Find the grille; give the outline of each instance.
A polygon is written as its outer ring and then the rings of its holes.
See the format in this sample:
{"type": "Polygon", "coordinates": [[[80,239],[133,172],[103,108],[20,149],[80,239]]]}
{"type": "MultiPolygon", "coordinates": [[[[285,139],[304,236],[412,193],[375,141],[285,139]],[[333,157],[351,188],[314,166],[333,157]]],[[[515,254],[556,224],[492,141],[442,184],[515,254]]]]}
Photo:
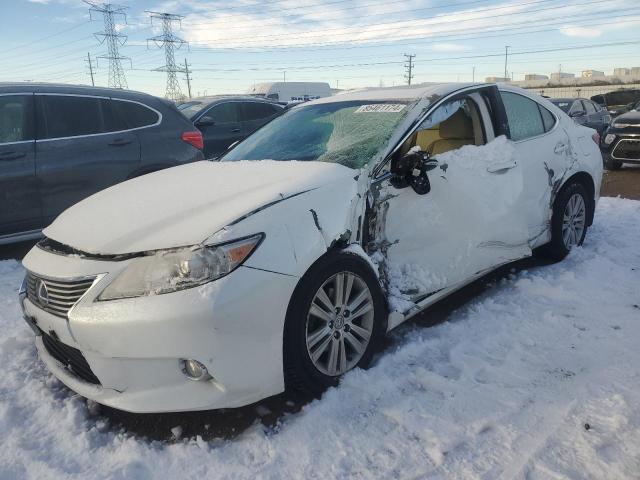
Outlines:
{"type": "Polygon", "coordinates": [[[61,342],[46,333],[42,332],[42,338],[45,348],[49,354],[61,363],[70,371],[75,375],[86,382],[97,385],[101,384],[91,369],[84,356],[80,351],[61,342]]]}
{"type": "Polygon", "coordinates": [[[26,279],[27,281],[27,296],[29,300],[40,308],[54,315],[61,317],[66,318],[68,312],[71,308],[84,294],[94,282],[95,277],[89,277],[81,279],[71,280],[56,279],[56,280],[42,278],[28,271],[26,279]]]}
{"type": "Polygon", "coordinates": [[[626,159],[633,160],[640,160],[640,139],[621,139],[616,146],[612,154],[613,158],[622,160],[626,159]]]}

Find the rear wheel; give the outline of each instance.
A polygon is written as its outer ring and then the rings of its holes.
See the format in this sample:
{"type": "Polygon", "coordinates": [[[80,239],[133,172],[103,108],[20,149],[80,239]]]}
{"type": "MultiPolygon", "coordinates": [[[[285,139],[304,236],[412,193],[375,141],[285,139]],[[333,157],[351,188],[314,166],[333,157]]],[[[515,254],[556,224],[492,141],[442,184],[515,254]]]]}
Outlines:
{"type": "Polygon", "coordinates": [[[354,368],[367,366],[385,331],[386,305],[377,279],[367,262],[352,253],[331,253],[314,264],[301,280],[295,291],[288,310],[284,334],[284,369],[286,385],[313,395],[318,395],[328,387],[336,384],[340,376],[354,368]]]}
{"type": "Polygon", "coordinates": [[[586,189],[582,184],[575,182],[564,187],[557,196],[554,205],[551,224],[552,240],[540,250],[544,255],[557,260],[563,259],[573,247],[582,245],[586,235],[590,204],[586,189]]]}

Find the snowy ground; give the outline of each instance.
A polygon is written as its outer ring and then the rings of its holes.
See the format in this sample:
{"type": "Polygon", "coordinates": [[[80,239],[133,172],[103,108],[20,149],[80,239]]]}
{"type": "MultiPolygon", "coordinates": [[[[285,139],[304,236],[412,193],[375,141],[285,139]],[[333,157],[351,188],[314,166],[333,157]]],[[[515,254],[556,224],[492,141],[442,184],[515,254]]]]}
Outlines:
{"type": "Polygon", "coordinates": [[[203,441],[200,437],[172,443],[150,442],[113,428],[103,417],[89,416],[85,402],[61,386],[37,360],[30,332],[21,320],[15,292],[24,270],[14,260],[0,261],[0,434],[0,479],[29,478],[45,479],[233,478],[388,478],[583,479],[640,479],[640,202],[607,198],[602,200],[585,245],[562,263],[520,272],[502,281],[468,305],[452,313],[446,322],[428,329],[413,322],[395,334],[394,346],[381,355],[372,369],[350,373],[339,386],[295,414],[285,415],[273,430],[256,423],[233,440],[203,441]]]}

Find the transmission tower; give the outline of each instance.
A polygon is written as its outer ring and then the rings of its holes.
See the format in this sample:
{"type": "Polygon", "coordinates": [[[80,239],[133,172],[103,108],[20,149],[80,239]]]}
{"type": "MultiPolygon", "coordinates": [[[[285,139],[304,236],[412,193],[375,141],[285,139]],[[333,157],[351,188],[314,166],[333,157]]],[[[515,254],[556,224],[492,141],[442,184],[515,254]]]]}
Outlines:
{"type": "Polygon", "coordinates": [[[181,48],[187,42],[184,40],[174,35],[172,30],[173,22],[180,22],[183,16],[174,14],[148,11],[153,25],[153,19],[162,20],[163,34],[148,39],[156,44],[159,48],[163,48],[165,51],[166,62],[164,66],[157,68],[156,71],[163,71],[167,73],[166,97],[175,101],[184,98],[178,82],[177,73],[186,73],[186,69],[181,68],[176,65],[174,51],[181,48]]]}
{"type": "Polygon", "coordinates": [[[115,16],[122,16],[126,24],[126,16],[125,11],[128,7],[112,4],[104,3],[100,3],[88,0],[83,1],[90,6],[90,16],[93,12],[102,14],[104,25],[104,31],[95,33],[96,38],[100,39],[100,44],[107,43],[108,54],[97,57],[109,60],[109,71],[108,86],[115,88],[128,88],[121,61],[131,59],[120,55],[118,50],[119,46],[123,46],[127,40],[127,36],[117,32],[115,20],[115,16]]]}
{"type": "Polygon", "coordinates": [[[405,58],[406,58],[405,67],[406,73],[403,77],[407,79],[407,84],[410,85],[412,80],[414,76],[413,71],[413,59],[417,56],[414,54],[404,54],[405,58]]]}

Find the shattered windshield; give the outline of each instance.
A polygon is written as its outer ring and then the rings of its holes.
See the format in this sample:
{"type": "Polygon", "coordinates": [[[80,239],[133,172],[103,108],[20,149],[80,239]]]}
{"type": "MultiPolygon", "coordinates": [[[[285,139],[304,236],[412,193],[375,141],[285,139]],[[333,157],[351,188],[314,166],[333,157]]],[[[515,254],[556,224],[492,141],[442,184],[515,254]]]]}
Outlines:
{"type": "Polygon", "coordinates": [[[269,123],[238,145],[223,157],[221,161],[252,160],[282,160],[317,161],[337,163],[356,169],[363,167],[373,159],[377,153],[385,147],[396,128],[413,106],[407,101],[392,101],[349,101],[310,105],[294,109],[269,123]]]}

